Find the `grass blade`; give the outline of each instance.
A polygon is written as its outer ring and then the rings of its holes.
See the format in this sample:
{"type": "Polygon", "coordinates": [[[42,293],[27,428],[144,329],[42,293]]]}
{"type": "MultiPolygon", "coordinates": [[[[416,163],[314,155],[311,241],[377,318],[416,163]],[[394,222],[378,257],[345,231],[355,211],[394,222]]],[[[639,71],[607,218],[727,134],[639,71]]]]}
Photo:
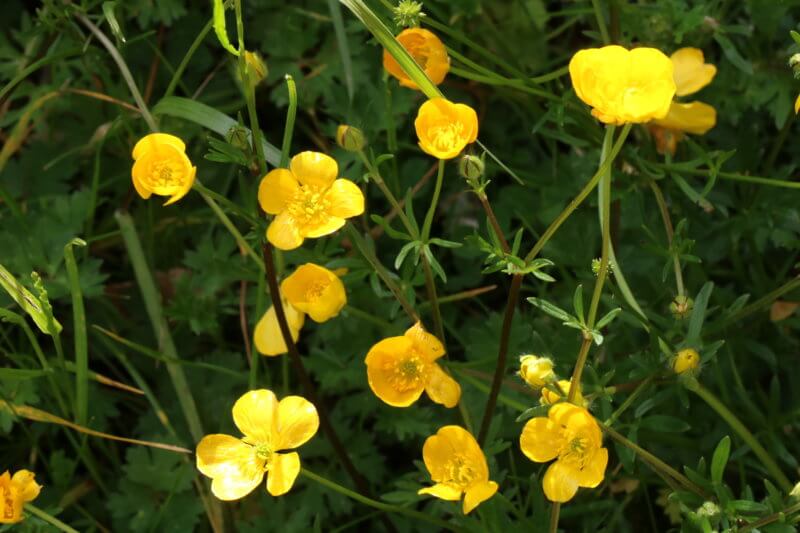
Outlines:
{"type": "Polygon", "coordinates": [[[87,425],[88,413],[88,354],[86,320],[84,305],[78,270],[73,250],[73,245],[86,246],[86,242],[76,238],[69,242],[64,248],[64,256],[72,300],[75,356],[75,381],[76,401],[75,410],[77,424],[87,425]]]}

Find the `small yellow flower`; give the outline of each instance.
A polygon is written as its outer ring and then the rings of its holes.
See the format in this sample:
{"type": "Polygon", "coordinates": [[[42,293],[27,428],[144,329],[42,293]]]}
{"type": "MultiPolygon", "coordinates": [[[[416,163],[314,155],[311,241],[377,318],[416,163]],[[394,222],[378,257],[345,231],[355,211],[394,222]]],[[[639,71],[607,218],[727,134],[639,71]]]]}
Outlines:
{"type": "Polygon", "coordinates": [[[313,404],[300,396],[288,396],[279,401],[271,390],[262,389],[248,392],[237,400],[232,410],[234,422],[244,437],[238,438],[223,434],[215,434],[204,436],[196,448],[196,463],[199,471],[212,479],[211,491],[220,500],[237,500],[247,495],[267,477],[266,489],[272,496],[279,496],[290,490],[300,469],[299,453],[286,451],[299,447],[315,435],[319,425],[319,417],[313,404]]]}
{"type": "Polygon", "coordinates": [[[23,507],[26,502],[32,501],[39,495],[41,488],[34,480],[35,474],[27,470],[22,469],[14,473],[13,478],[7,470],[0,477],[0,501],[2,504],[2,513],[0,513],[0,524],[11,524],[19,522],[23,520],[23,507]]]}
{"type": "Polygon", "coordinates": [[[587,410],[570,403],[559,403],[551,406],[547,417],[537,417],[530,420],[525,424],[520,439],[520,447],[525,455],[534,462],[546,462],[556,459],[548,468],[543,479],[543,487],[545,495],[550,501],[563,503],[573,498],[579,487],[595,488],[603,481],[608,459],[608,450],[602,446],[602,436],[597,422],[587,410]]]}
{"type": "MultiPolygon", "coordinates": [[[[404,47],[433,83],[437,85],[442,83],[450,67],[450,59],[443,43],[435,34],[428,30],[420,28],[407,28],[396,36],[397,41],[404,47]]],[[[384,49],[383,60],[385,70],[400,81],[400,85],[413,89],[419,89],[418,85],[412,81],[399,64],[389,52],[384,49]]]]}
{"type": "Polygon", "coordinates": [[[441,159],[452,159],[459,155],[468,144],[475,142],[478,134],[478,122],[476,112],[466,104],[453,103],[443,98],[434,98],[425,102],[420,108],[414,124],[421,149],[432,156],[441,159]]]}
{"type": "Polygon", "coordinates": [[[700,357],[697,351],[691,348],[687,348],[679,351],[674,358],[672,364],[672,368],[676,374],[682,374],[693,371],[699,367],[700,357]]]}
{"type": "Polygon", "coordinates": [[[132,181],[137,192],[143,199],[147,199],[153,194],[170,197],[164,205],[169,205],[177,201],[187,194],[195,181],[196,169],[185,153],[185,145],[181,139],[172,135],[161,133],[154,133],[144,137],[137,142],[132,153],[134,164],[132,168],[132,181]]]}
{"type": "Polygon", "coordinates": [[[535,389],[541,389],[547,383],[555,379],[555,375],[553,371],[553,362],[549,358],[541,357],[534,355],[524,355],[520,357],[520,366],[519,375],[528,385],[535,389]]]}
{"type": "Polygon", "coordinates": [[[321,266],[312,263],[308,263],[299,267],[281,283],[281,292],[293,308],[309,315],[313,321],[320,323],[336,316],[348,301],[343,283],[335,273],[321,266]]]}
{"type": "MultiPolygon", "coordinates": [[[[705,103],[697,101],[682,103],[673,101],[666,116],[652,121],[651,129],[654,134],[659,152],[664,153],[674,153],[676,143],[683,137],[683,133],[703,135],[716,125],[716,110],[711,106],[705,103]],[[660,133],[653,126],[667,130],[667,133],[660,133]]],[[[676,96],[685,96],[695,93],[710,83],[717,72],[715,65],[705,63],[703,52],[695,48],[681,48],[670,56],[674,69],[674,78],[676,85],[676,96]]]]}
{"type": "Polygon", "coordinates": [[[463,513],[467,514],[484,501],[488,500],[498,489],[497,483],[489,480],[489,473],[486,459],[474,437],[466,430],[459,426],[451,425],[440,428],[435,435],[428,437],[423,446],[423,459],[432,479],[437,484],[419,490],[417,494],[428,494],[444,500],[459,501],[464,496],[463,513]]]}
{"type": "Polygon", "coordinates": [[[651,48],[637,48],[630,50],[616,45],[598,48],[579,50],[569,62],[570,76],[577,95],[585,103],[592,107],[592,115],[607,124],[641,123],[656,118],[663,118],[667,113],[676,90],[672,62],[659,50],[651,48]]]}
{"type": "Polygon", "coordinates": [[[425,390],[432,400],[447,407],[453,407],[460,401],[461,389],[458,383],[444,371],[436,361],[445,354],[443,344],[434,336],[425,332],[419,322],[406,331],[404,335],[383,339],[372,347],[365,358],[369,385],[373,392],[384,402],[395,407],[406,407],[414,403],[425,390]]]}
{"type": "MultiPolygon", "coordinates": [[[[571,380],[559,380],[557,383],[558,387],[563,394],[563,396],[558,393],[558,392],[546,387],[541,389],[541,394],[540,403],[544,405],[550,405],[566,399],[569,394],[571,387],[571,380]]],[[[584,405],[585,401],[579,387],[574,399],[574,403],[580,405],[584,405]]]]}
{"type": "MultiPolygon", "coordinates": [[[[254,339],[256,348],[259,353],[269,356],[277,356],[288,352],[288,348],[285,343],[279,325],[275,308],[271,306],[258,322],[254,331],[254,339]]],[[[288,302],[286,298],[282,294],[282,304],[293,342],[296,342],[299,337],[299,333],[305,321],[305,314],[297,309],[288,302]]]]}
{"type": "Polygon", "coordinates": [[[299,247],[305,239],[321,237],[335,232],[345,224],[345,219],[361,214],[364,210],[364,197],[357,185],[346,179],[338,179],[338,165],[334,159],[322,153],[307,151],[292,157],[289,169],[280,168],[270,171],[261,181],[258,191],[258,199],[263,211],[276,216],[267,229],[267,239],[279,249],[290,250],[299,247]]]}

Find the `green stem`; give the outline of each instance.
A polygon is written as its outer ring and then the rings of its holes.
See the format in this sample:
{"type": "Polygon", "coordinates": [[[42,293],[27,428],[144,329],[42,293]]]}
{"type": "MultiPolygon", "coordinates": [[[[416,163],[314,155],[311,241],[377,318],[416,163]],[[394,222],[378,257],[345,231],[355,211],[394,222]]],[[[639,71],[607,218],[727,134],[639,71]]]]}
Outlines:
{"type": "Polygon", "coordinates": [[[603,43],[603,44],[610,44],[610,38],[605,19],[600,7],[599,0],[592,0],[593,8],[598,27],[603,43]]]}
{"type": "MultiPolygon", "coordinates": [[[[777,187],[787,188],[800,189],[800,181],[790,181],[774,179],[728,172],[716,172],[717,177],[730,180],[777,187]]],[[[656,164],[656,166],[665,170],[676,171],[680,173],[699,176],[710,176],[713,171],[709,170],[686,168],[679,164],[656,164]]]]}
{"type": "Polygon", "coordinates": [[[643,380],[616,410],[611,415],[604,423],[608,426],[612,426],[616,421],[633,403],[650,385],[656,376],[654,375],[643,380]]]}
{"type": "Polygon", "coordinates": [[[258,225],[258,220],[241,207],[224,196],[212,190],[205,187],[199,180],[196,179],[192,187],[202,194],[203,194],[211,198],[230,212],[238,216],[243,219],[249,224],[254,227],[258,225]]]}
{"type": "Polygon", "coordinates": [[[684,296],[685,292],[682,273],[679,256],[672,249],[672,245],[674,232],[669,212],[662,192],[656,181],[650,180],[650,186],[653,191],[665,228],[669,250],[673,257],[673,263],[676,281],[676,288],[679,296],[684,296]]]}
{"type": "Polygon", "coordinates": [[[75,17],[90,30],[107,50],[117,65],[143,117],[147,123],[149,128],[154,132],[158,132],[158,127],[155,121],[141,95],[130,71],[120,53],[114,45],[101,30],[82,14],[78,13],[75,17]]]}
{"type": "Polygon", "coordinates": [[[782,471],[773,458],[755,437],[723,402],[710,391],[704,387],[693,377],[684,381],[686,388],[698,395],[703,400],[719,415],[723,418],[726,422],[753,451],[773,478],[780,485],[782,490],[789,492],[792,488],[792,484],[782,471]]]}
{"type": "Polygon", "coordinates": [[[264,271],[264,265],[262,260],[255,252],[225,213],[222,210],[213,198],[205,193],[204,191],[198,188],[199,193],[218,218],[234,238],[238,245],[259,267],[262,272],[264,271]]]}
{"type": "Polygon", "coordinates": [[[748,524],[738,531],[740,533],[747,533],[754,530],[775,522],[783,520],[790,515],[800,512],[800,503],[797,503],[780,511],[767,516],[756,521],[748,524]]]}
{"type": "Polygon", "coordinates": [[[294,126],[296,118],[297,108],[297,94],[296,85],[291,75],[286,74],[285,79],[287,84],[288,98],[288,105],[287,116],[285,124],[282,145],[280,165],[281,168],[288,168],[290,152],[294,126]]]}
{"type": "Polygon", "coordinates": [[[84,304],[80,283],[78,270],[73,250],[73,245],[86,246],[86,242],[76,238],[69,242],[64,248],[64,258],[69,281],[72,300],[74,331],[75,380],[76,402],[75,411],[77,424],[87,426],[88,412],[88,354],[86,320],[84,304]]]}
{"type": "Polygon", "coordinates": [[[78,531],[60,520],[30,503],[25,503],[24,508],[26,511],[53,526],[60,531],[67,533],[78,533],[78,531]]]}
{"type": "Polygon", "coordinates": [[[431,306],[431,313],[435,331],[437,336],[444,346],[445,343],[445,336],[439,303],[438,300],[434,276],[428,259],[424,252],[420,254],[420,259],[423,266],[427,295],[431,306]]]}
{"type": "Polygon", "coordinates": [[[457,528],[444,521],[437,519],[426,514],[402,507],[384,503],[364,496],[348,489],[334,482],[316,474],[302,467],[300,474],[322,485],[354,500],[366,505],[385,512],[400,514],[434,525],[434,526],[452,531],[458,531],[457,528]]]}
{"type": "Polygon", "coordinates": [[[440,159],[439,162],[437,176],[433,195],[429,209],[424,220],[421,237],[422,243],[427,243],[430,236],[430,231],[433,219],[438,203],[443,181],[445,161],[440,159]]]}
{"type": "Polygon", "coordinates": [[[261,140],[261,131],[259,125],[256,108],[254,87],[250,80],[247,70],[245,55],[244,36],[244,29],[241,4],[241,0],[235,0],[234,4],[237,29],[238,44],[239,48],[238,65],[244,92],[252,136],[253,147],[254,145],[259,168],[262,174],[266,173],[266,163],[263,146],[261,140]]]}
{"type": "Polygon", "coordinates": [[[560,514],[560,510],[561,504],[558,502],[552,502],[551,507],[550,519],[548,533],[557,533],[558,529],[558,525],[560,514]]]}
{"type": "Polygon", "coordinates": [[[358,152],[360,159],[368,170],[373,180],[390,203],[394,211],[398,215],[407,231],[415,241],[419,239],[419,234],[415,227],[411,223],[406,214],[394,195],[389,189],[386,184],[377,168],[373,165],[362,150],[358,152]]]}
{"type": "Polygon", "coordinates": [[[190,46],[173,75],[167,88],[162,98],[166,98],[172,95],[181,78],[184,71],[188,65],[190,60],[197,50],[200,45],[213,27],[213,20],[209,20],[190,46]]]}

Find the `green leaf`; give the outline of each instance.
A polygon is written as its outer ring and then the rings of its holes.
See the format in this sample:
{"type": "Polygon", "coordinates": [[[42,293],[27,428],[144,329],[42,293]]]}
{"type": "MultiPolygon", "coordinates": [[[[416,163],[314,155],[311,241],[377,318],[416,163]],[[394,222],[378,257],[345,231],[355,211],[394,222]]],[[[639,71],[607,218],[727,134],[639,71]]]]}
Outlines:
{"type": "Polygon", "coordinates": [[[721,483],[723,475],[730,453],[731,441],[729,436],[725,436],[719,442],[713,454],[711,465],[711,478],[713,483],[717,484],[721,483]]]}
{"type": "Polygon", "coordinates": [[[374,214],[371,214],[370,217],[374,222],[381,226],[388,235],[394,239],[407,241],[411,240],[411,236],[404,232],[399,231],[394,229],[386,219],[382,216],[374,214]]]}
{"type": "Polygon", "coordinates": [[[0,379],[5,380],[16,380],[18,381],[36,378],[44,376],[53,371],[30,369],[0,368],[0,379]]]}
{"type": "Polygon", "coordinates": [[[641,420],[640,428],[647,429],[653,431],[664,432],[668,433],[675,432],[683,432],[688,430],[692,427],[688,423],[678,418],[665,415],[652,415],[641,420]]]}
{"type": "Polygon", "coordinates": [[[585,323],[584,313],[582,284],[579,284],[576,289],[573,296],[573,305],[575,313],[581,323],[585,323]]]}
{"type": "Polygon", "coordinates": [[[213,0],[213,26],[218,39],[222,46],[233,55],[238,57],[240,53],[230,42],[227,33],[225,15],[225,6],[223,0],[213,0]]]}
{"type": "Polygon", "coordinates": [[[595,328],[599,330],[612,322],[619,314],[622,310],[622,308],[616,308],[611,310],[596,323],[595,328]]]}
{"type": "Polygon", "coordinates": [[[395,269],[399,269],[403,263],[407,255],[413,250],[417,250],[421,243],[418,241],[412,241],[404,245],[399,252],[395,260],[394,265],[395,269]]]}
{"type": "Polygon", "coordinates": [[[705,318],[709,298],[714,286],[713,282],[706,282],[703,286],[697,296],[695,302],[690,319],[688,329],[686,340],[687,344],[692,345],[699,345],[701,331],[705,318]]]}
{"type": "Polygon", "coordinates": [[[793,30],[790,30],[790,35],[795,42],[796,44],[800,45],[800,34],[797,32],[793,30]]]}
{"type": "Polygon", "coordinates": [[[116,1],[107,1],[102,4],[102,10],[112,32],[122,43],[127,42],[123,34],[119,23],[115,15],[114,10],[116,6],[116,1]]]}
{"type": "Polygon", "coordinates": [[[538,405],[530,408],[526,410],[517,417],[515,421],[516,423],[522,422],[531,418],[537,417],[546,416],[549,410],[550,406],[548,405],[538,405]]]}
{"type": "Polygon", "coordinates": [[[725,56],[736,68],[749,75],[753,76],[753,68],[751,62],[743,58],[733,43],[724,35],[718,32],[714,34],[714,38],[721,47],[725,56]]]}
{"type": "Polygon", "coordinates": [[[534,297],[531,297],[526,300],[547,314],[555,318],[564,322],[577,321],[576,319],[564,310],[551,303],[546,300],[534,297]]]}
{"type": "MultiPolygon", "coordinates": [[[[43,309],[40,300],[15,279],[16,278],[0,263],[0,285],[21,308],[29,315],[40,330],[44,333],[49,334],[48,317],[43,309]]],[[[53,317],[52,320],[58,333],[62,330],[61,324],[53,317]]]]}
{"type": "Polygon", "coordinates": [[[450,248],[458,248],[462,246],[462,243],[455,242],[442,239],[438,238],[431,238],[429,241],[430,244],[434,244],[441,247],[450,248]]]}

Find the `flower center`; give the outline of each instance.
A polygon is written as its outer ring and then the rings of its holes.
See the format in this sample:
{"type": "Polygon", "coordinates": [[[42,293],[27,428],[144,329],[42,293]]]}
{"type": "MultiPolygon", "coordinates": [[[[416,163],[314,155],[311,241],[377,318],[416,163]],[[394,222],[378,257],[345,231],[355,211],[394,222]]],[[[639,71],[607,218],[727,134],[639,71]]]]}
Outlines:
{"type": "Polygon", "coordinates": [[[564,461],[573,465],[580,469],[585,467],[589,459],[591,444],[587,437],[580,435],[576,435],[569,438],[563,446],[559,454],[559,460],[564,461]]]}
{"type": "Polygon", "coordinates": [[[436,148],[442,151],[450,151],[462,142],[464,126],[461,122],[447,122],[449,123],[434,125],[428,132],[429,136],[436,148]]]}
{"type": "Polygon", "coordinates": [[[3,519],[10,520],[14,519],[14,499],[12,491],[9,487],[2,487],[3,513],[3,519]]]}
{"type": "Polygon", "coordinates": [[[300,225],[313,224],[320,221],[320,219],[325,219],[330,208],[330,201],[325,197],[326,190],[316,187],[307,185],[301,186],[289,203],[288,208],[289,213],[300,225]]]}
{"type": "Polygon", "coordinates": [[[477,476],[477,472],[473,467],[472,463],[468,461],[462,454],[455,454],[447,463],[445,467],[447,478],[444,483],[456,485],[462,487],[468,487],[477,476]]]}
{"type": "Polygon", "coordinates": [[[168,160],[160,160],[153,163],[149,176],[149,180],[152,187],[172,187],[181,185],[183,181],[183,175],[179,168],[168,160]]]}
{"type": "Polygon", "coordinates": [[[265,444],[261,443],[254,446],[255,450],[254,451],[256,458],[259,462],[263,462],[261,468],[266,471],[269,467],[270,460],[273,452],[269,446],[265,444]]]}
{"type": "Polygon", "coordinates": [[[327,281],[319,280],[310,283],[307,287],[305,293],[305,297],[306,301],[315,301],[319,299],[322,295],[324,291],[328,288],[329,284],[327,281]]]}
{"type": "Polygon", "coordinates": [[[391,374],[389,380],[394,389],[400,391],[405,391],[419,388],[424,385],[428,372],[428,367],[426,363],[414,349],[413,351],[405,357],[397,361],[390,363],[393,367],[389,369],[391,374]]]}

